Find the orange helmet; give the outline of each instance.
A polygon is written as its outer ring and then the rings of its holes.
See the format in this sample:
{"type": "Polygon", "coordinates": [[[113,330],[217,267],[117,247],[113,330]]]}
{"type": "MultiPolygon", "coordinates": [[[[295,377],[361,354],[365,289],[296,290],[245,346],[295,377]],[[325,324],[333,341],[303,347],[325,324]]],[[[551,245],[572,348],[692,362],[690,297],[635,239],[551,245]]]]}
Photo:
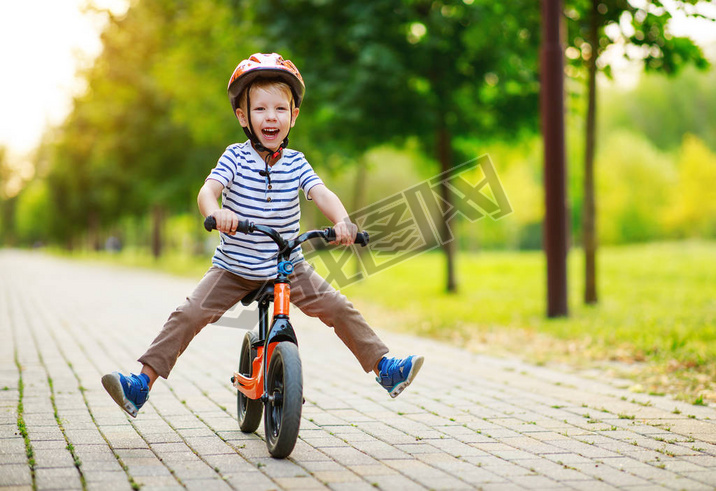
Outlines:
{"type": "Polygon", "coordinates": [[[240,62],[231,76],[228,86],[228,95],[235,113],[238,106],[238,96],[258,77],[270,77],[277,78],[287,83],[291,89],[294,97],[296,107],[300,107],[305,91],[305,86],[300,73],[294,64],[289,60],[284,60],[281,55],[274,53],[269,54],[255,53],[248,58],[240,62]]]}

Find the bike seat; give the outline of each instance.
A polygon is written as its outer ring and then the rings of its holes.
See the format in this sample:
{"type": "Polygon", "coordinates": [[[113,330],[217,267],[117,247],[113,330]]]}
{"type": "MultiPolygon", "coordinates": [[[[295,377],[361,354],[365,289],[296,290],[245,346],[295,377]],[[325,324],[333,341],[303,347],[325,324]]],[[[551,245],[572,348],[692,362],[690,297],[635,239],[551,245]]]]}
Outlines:
{"type": "Polygon", "coordinates": [[[246,306],[250,305],[254,301],[261,301],[265,297],[267,297],[268,301],[272,301],[274,294],[274,286],[272,282],[248,293],[241,301],[242,305],[246,306]]]}

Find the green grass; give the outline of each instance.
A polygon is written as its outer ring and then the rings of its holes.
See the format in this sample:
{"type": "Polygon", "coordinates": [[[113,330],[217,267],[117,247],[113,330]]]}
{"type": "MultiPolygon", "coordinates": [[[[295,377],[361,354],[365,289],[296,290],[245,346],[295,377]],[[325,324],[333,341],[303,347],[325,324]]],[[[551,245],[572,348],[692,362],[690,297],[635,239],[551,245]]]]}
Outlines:
{"type": "Polygon", "coordinates": [[[23,439],[25,445],[27,462],[30,469],[33,490],[37,490],[36,477],[36,464],[34,452],[24,419],[24,385],[22,373],[23,369],[19,361],[17,350],[15,348],[14,359],[19,375],[18,386],[17,422],[18,430],[23,439]]]}
{"type": "Polygon", "coordinates": [[[569,264],[570,317],[548,320],[545,315],[545,262],[541,253],[511,253],[493,252],[458,256],[459,294],[451,295],[443,292],[443,257],[438,255],[423,255],[343,290],[347,295],[410,313],[410,330],[441,337],[454,330],[468,337],[480,331],[515,328],[576,341],[584,347],[616,359],[638,360],[667,358],[678,360],[690,366],[702,365],[716,356],[716,260],[716,244],[696,243],[674,243],[605,248],[599,255],[600,303],[595,306],[585,306],[581,300],[582,284],[582,263],[580,251],[571,254],[569,264]]]}
{"type": "Polygon", "coordinates": [[[388,326],[489,351],[500,348],[517,353],[537,362],[560,360],[576,365],[588,362],[610,362],[609,367],[631,368],[644,391],[655,393],[671,392],[691,401],[695,396],[716,401],[713,384],[716,379],[716,242],[679,242],[603,248],[598,256],[600,302],[588,307],[582,302],[583,280],[583,260],[581,251],[574,249],[569,258],[569,282],[570,314],[568,318],[546,319],[545,259],[540,252],[489,252],[459,255],[457,262],[459,293],[450,295],[444,292],[444,258],[438,254],[425,254],[343,289],[344,293],[363,309],[378,305],[389,314],[378,317],[388,326]]]}
{"type": "MultiPolygon", "coordinates": [[[[462,253],[457,257],[458,294],[447,294],[444,290],[444,256],[435,253],[423,254],[341,289],[376,327],[414,333],[447,341],[478,351],[513,353],[538,363],[558,361],[580,366],[596,364],[635,378],[634,389],[654,394],[671,393],[689,401],[700,400],[716,402],[714,383],[716,379],[716,242],[688,242],[658,243],[601,248],[598,258],[600,299],[597,305],[587,306],[581,301],[583,286],[583,257],[580,249],[574,249],[569,256],[569,317],[546,319],[545,262],[542,252],[500,252],[462,253]]],[[[199,278],[210,265],[207,259],[173,255],[157,261],[139,253],[125,253],[111,258],[112,262],[133,266],[148,267],[199,278]]],[[[105,261],[109,256],[93,254],[80,257],[105,261]]],[[[320,261],[313,261],[319,272],[325,273],[320,261]]]]}

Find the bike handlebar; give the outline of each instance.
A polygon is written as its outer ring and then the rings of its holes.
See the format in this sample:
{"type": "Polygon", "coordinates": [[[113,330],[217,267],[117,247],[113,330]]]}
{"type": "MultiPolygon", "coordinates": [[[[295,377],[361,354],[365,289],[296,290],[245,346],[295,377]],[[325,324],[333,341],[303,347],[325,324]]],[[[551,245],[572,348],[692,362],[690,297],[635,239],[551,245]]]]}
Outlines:
{"type": "MultiPolygon", "coordinates": [[[[313,238],[320,237],[327,242],[335,241],[336,237],[334,228],[327,228],[323,230],[315,230],[304,233],[292,241],[285,241],[276,230],[270,227],[256,224],[248,220],[239,220],[237,228],[237,232],[245,233],[247,234],[256,231],[263,233],[271,238],[282,248],[291,245],[291,249],[305,241],[313,238]]],[[[355,238],[355,243],[362,246],[368,245],[369,239],[369,233],[365,232],[358,232],[355,238]]],[[[212,216],[205,218],[204,225],[205,229],[209,232],[216,229],[216,219],[212,216]]]]}

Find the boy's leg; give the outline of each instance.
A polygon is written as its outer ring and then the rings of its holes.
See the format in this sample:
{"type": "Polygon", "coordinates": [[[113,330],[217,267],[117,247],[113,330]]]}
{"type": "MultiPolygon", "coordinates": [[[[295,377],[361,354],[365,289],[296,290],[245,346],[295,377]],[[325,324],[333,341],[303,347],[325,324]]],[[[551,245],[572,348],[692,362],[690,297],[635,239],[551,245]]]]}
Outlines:
{"type": "Polygon", "coordinates": [[[261,286],[261,282],[244,279],[234,274],[220,268],[212,266],[187,300],[172,313],[159,334],[154,340],[147,351],[137,360],[144,365],[150,367],[159,376],[167,378],[178,358],[184,351],[192,340],[206,325],[217,321],[225,312],[239,301],[250,291],[261,286]]]}
{"type": "Polygon", "coordinates": [[[389,350],[368,324],[360,313],[344,295],[337,291],[317,273],[313,269],[306,261],[301,261],[295,265],[294,273],[291,278],[291,301],[306,314],[313,317],[318,317],[324,324],[334,328],[336,334],[352,352],[366,372],[374,370],[382,358],[389,350]]]}
{"type": "Polygon", "coordinates": [[[141,374],[146,374],[149,379],[148,384],[148,388],[150,391],[152,387],[158,376],[157,372],[150,366],[148,365],[143,365],[141,370],[141,374]]]}
{"type": "Polygon", "coordinates": [[[146,353],[138,360],[143,364],[142,371],[139,376],[132,374],[126,376],[118,372],[104,375],[101,380],[105,388],[119,406],[135,418],[138,411],[146,401],[151,387],[158,376],[167,377],[178,357],[186,348],[195,335],[206,325],[219,319],[223,313],[236,303],[252,289],[260,287],[262,283],[244,279],[220,268],[212,267],[183,305],[170,315],[169,319],[146,353]]]}

